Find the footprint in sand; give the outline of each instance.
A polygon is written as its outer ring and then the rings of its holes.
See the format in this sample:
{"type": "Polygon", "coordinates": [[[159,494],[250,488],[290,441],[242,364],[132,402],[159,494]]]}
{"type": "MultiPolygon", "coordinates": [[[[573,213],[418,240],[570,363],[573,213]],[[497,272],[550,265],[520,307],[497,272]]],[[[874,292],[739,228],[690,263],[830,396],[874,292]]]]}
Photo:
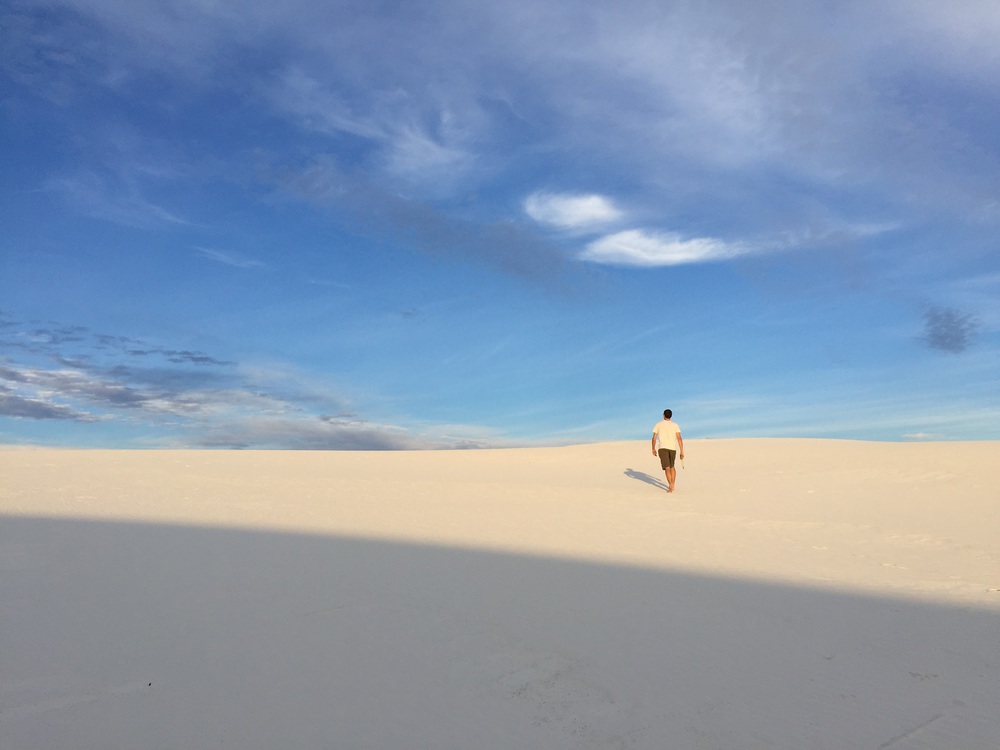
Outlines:
{"type": "Polygon", "coordinates": [[[576,659],[557,653],[526,648],[518,644],[498,642],[492,639],[491,643],[473,651],[477,656],[465,664],[474,676],[477,691],[517,704],[528,711],[531,725],[537,728],[546,728],[572,736],[576,745],[613,748],[626,746],[628,738],[636,734],[610,690],[587,677],[584,668],[576,659]]]}
{"type": "Polygon", "coordinates": [[[20,705],[13,705],[4,709],[3,713],[5,717],[10,718],[34,715],[94,702],[117,696],[125,695],[150,689],[153,684],[147,681],[135,681],[108,688],[82,692],[74,692],[69,694],[34,700],[28,700],[20,705]]]}

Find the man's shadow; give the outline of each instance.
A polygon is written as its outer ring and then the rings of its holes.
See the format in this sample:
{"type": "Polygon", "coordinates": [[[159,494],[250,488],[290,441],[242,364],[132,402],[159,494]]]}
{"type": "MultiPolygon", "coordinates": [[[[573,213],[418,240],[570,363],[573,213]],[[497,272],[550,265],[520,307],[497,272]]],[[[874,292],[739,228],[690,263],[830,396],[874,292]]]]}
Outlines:
{"type": "Polygon", "coordinates": [[[658,479],[645,473],[637,471],[631,468],[626,468],[624,474],[629,477],[646,483],[664,490],[668,490],[669,486],[665,482],[658,479]]]}

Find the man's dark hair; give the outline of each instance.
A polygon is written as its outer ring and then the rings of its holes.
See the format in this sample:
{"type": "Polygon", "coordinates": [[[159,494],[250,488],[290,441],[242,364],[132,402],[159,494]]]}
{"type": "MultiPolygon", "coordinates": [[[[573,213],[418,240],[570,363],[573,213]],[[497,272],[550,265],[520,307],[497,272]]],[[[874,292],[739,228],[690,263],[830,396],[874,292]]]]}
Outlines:
{"type": "Polygon", "coordinates": [[[663,415],[665,419],[670,419],[672,416],[672,410],[668,409],[664,410],[663,415]]]}

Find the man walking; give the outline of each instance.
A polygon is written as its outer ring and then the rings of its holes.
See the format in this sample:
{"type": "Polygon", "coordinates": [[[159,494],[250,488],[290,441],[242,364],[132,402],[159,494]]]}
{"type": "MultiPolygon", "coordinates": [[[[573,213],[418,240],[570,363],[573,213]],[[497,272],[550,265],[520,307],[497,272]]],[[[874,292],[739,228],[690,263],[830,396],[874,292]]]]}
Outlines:
{"type": "Polygon", "coordinates": [[[676,484],[676,476],[675,461],[678,451],[680,459],[684,459],[683,441],[680,426],[671,421],[672,411],[668,409],[663,412],[664,419],[654,426],[652,441],[652,453],[659,458],[667,480],[668,487],[667,492],[673,492],[676,484]]]}

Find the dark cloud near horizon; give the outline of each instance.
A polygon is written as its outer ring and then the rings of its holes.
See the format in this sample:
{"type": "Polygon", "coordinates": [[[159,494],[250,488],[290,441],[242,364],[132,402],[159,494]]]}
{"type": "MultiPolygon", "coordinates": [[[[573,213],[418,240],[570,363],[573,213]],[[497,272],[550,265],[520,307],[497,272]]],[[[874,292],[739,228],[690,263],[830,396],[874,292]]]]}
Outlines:
{"type": "Polygon", "coordinates": [[[242,449],[255,448],[294,450],[365,450],[384,451],[405,450],[420,447],[410,436],[369,423],[358,420],[342,421],[332,421],[328,418],[305,417],[301,419],[277,419],[243,420],[234,424],[220,426],[212,429],[194,443],[199,447],[208,448],[242,449]]]}
{"type": "Polygon", "coordinates": [[[953,308],[933,307],[924,312],[925,329],[922,338],[923,343],[930,348],[950,353],[960,353],[966,350],[970,345],[978,325],[976,319],[970,314],[964,314],[953,308]]]}
{"type": "MultiPolygon", "coordinates": [[[[105,407],[128,409],[144,409],[154,402],[170,403],[170,411],[188,411],[197,408],[197,403],[190,399],[164,389],[144,389],[120,379],[73,370],[48,370],[41,368],[16,368],[5,366],[0,368],[0,379],[25,386],[31,386],[55,397],[80,400],[105,407]]],[[[49,418],[44,411],[38,411],[34,418],[49,418]]]]}
{"type": "Polygon", "coordinates": [[[94,422],[99,420],[92,415],[78,411],[69,406],[13,395],[7,392],[0,392],[0,416],[41,420],[57,420],[83,422],[94,422]]]}
{"type": "Polygon", "coordinates": [[[234,370],[237,363],[197,350],[154,345],[140,339],[94,332],[82,326],[64,326],[54,323],[22,322],[3,316],[11,324],[0,332],[0,345],[12,351],[9,357],[0,358],[0,393],[10,393],[3,416],[36,419],[69,419],[82,412],[68,404],[94,409],[110,420],[116,413],[151,422],[206,420],[209,413],[272,412],[306,415],[310,406],[343,414],[343,404],[328,394],[313,393],[283,378],[261,384],[234,370]]]}
{"type": "Polygon", "coordinates": [[[269,374],[260,379],[234,368],[236,363],[193,350],[153,346],[137,339],[92,333],[87,328],[20,323],[0,314],[7,325],[0,330],[0,344],[6,345],[12,356],[0,358],[0,417],[46,421],[143,424],[169,441],[180,432],[179,444],[207,448],[255,448],[305,450],[398,450],[440,446],[396,426],[371,423],[349,408],[346,401],[290,376],[269,374]]]}
{"type": "Polygon", "coordinates": [[[166,415],[189,415],[201,409],[203,397],[198,392],[224,386],[232,377],[229,371],[234,362],[220,359],[200,351],[159,346],[138,339],[95,332],[84,326],[64,325],[48,321],[20,321],[0,311],[0,347],[12,353],[0,361],[0,390],[5,396],[0,415],[39,420],[98,421],[96,417],[69,404],[85,404],[100,410],[138,412],[154,419],[166,415]],[[149,361],[149,365],[137,366],[133,363],[149,361]]]}

